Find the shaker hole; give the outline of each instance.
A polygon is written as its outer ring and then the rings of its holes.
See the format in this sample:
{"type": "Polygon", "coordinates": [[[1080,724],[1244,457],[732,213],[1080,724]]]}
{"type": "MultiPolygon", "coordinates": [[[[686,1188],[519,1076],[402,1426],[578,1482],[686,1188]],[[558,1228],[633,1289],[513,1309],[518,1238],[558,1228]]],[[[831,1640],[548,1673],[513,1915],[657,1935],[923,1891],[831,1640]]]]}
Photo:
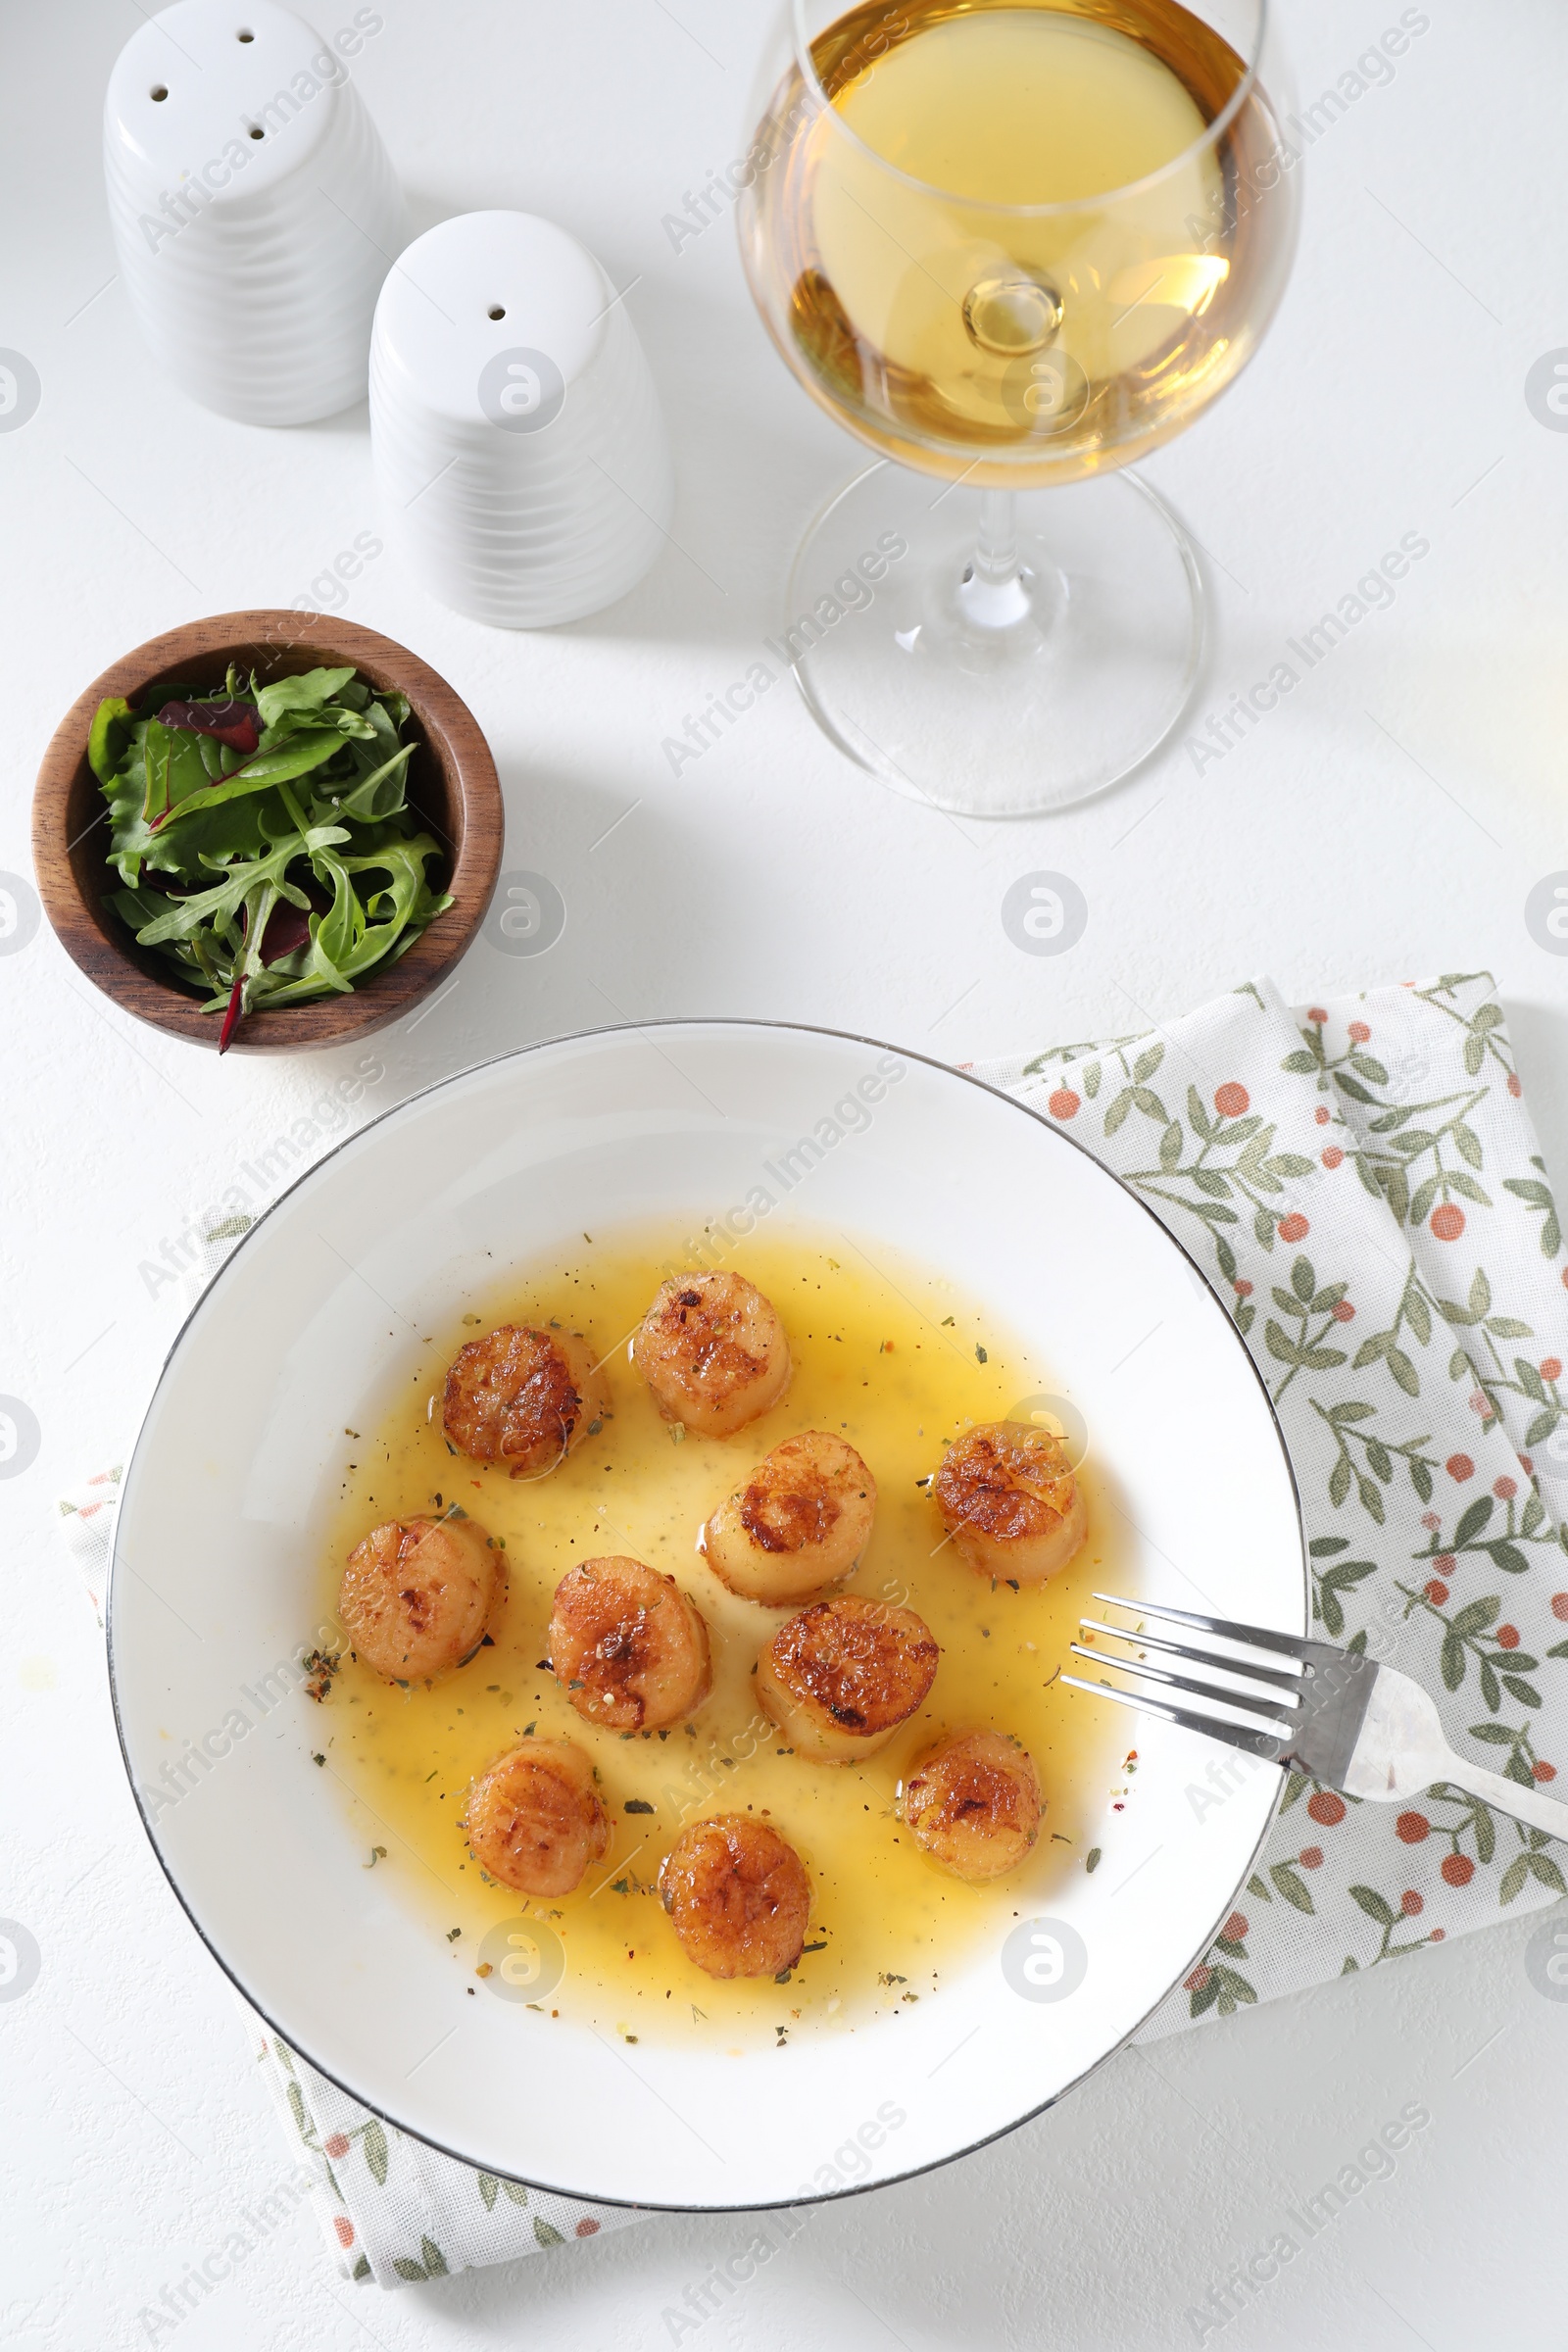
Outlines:
{"type": "Polygon", "coordinates": [[[161,102],[167,99],[169,94],[167,86],[161,83],[151,87],[150,96],[154,102],[161,102]]]}
{"type": "Polygon", "coordinates": [[[499,320],[505,318],[506,314],[504,306],[492,306],[487,313],[490,319],[499,320]]]}
{"type": "Polygon", "coordinates": [[[252,140],[260,141],[266,136],[263,127],[252,125],[249,131],[249,135],[252,140]]]}

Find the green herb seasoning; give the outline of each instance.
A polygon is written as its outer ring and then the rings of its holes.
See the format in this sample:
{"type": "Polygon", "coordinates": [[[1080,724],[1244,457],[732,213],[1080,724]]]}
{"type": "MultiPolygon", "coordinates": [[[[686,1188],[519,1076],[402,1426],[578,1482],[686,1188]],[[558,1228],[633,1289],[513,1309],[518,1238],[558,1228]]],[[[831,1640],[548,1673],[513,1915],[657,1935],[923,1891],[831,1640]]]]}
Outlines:
{"type": "Polygon", "coordinates": [[[122,885],[109,901],[142,946],[157,950],[221,1019],[220,1050],[245,1015],[350,991],[373,969],[400,956],[453,901],[430,886],[426,869],[444,854],[407,804],[410,707],[404,695],[374,691],[352,667],[321,667],[260,687],[231,665],[221,694],[161,688],[157,708],[137,711],[120,698],[102,702],[91,725],[88,759],[110,805],[112,862],[122,885]]]}

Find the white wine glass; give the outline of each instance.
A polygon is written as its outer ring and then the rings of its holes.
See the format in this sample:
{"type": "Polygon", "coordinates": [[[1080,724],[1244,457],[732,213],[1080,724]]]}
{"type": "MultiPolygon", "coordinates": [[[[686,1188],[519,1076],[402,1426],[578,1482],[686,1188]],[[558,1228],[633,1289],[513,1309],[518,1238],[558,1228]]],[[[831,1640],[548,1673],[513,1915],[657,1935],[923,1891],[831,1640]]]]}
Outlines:
{"type": "Polygon", "coordinates": [[[1291,97],[1267,0],[868,0],[845,13],[830,0],[786,0],[759,76],[737,214],[746,274],[771,338],[807,391],[879,456],[821,510],[795,563],[783,644],[812,713],[840,749],[895,788],[946,810],[995,816],[1042,813],[1090,798],[1144,760],[1177,723],[1196,677],[1204,635],[1201,576],[1193,547],[1167,506],[1128,465],[1185,429],[1245,367],[1280,302],[1295,250],[1300,169],[1287,126],[1291,97]]]}

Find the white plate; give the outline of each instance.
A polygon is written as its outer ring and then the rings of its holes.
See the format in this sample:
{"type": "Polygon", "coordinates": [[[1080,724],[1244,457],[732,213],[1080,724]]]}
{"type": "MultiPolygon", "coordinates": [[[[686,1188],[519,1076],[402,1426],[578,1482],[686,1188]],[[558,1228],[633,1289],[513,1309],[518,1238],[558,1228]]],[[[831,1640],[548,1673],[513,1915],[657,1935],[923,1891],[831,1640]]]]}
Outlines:
{"type": "Polygon", "coordinates": [[[630,2051],[581,2029],[538,2031],[519,2005],[474,1997],[387,1878],[369,1875],[340,1792],[308,1760],[321,1718],[296,1689],[260,1713],[263,1679],[316,1622],[322,1531],[340,1473],[340,1437],[490,1250],[499,1271],[587,1228],[636,1217],[721,1218],[762,1189],[770,1237],[791,1220],[858,1230],[940,1269],[1061,1367],[1138,1536],[1138,1592],[1298,1633],[1305,1628],[1306,1571],[1295,1485],[1264,1389],[1222,1305],[1154,1217],[1064,1135],[1006,1098],[946,1067],[834,1033],[754,1023],[689,1022],[598,1033],[527,1050],[441,1084],[354,1137],[300,1180],[247,1237],[188,1320],[152,1399],[123,1488],[109,1598],[110,1663],[122,1746],[155,1848],[193,1924],[245,1996],[309,2061],[390,2122],[471,2163],[577,2196],[662,2207],[765,2207],[903,2177],[973,2147],[1045,2107],[1120,2044],[1202,1953],[1251,1864],[1279,1794],[1274,1771],[1255,1771],[1213,1804],[1215,1748],[1191,1735],[1140,1719],[1136,1800],[1110,1822],[1098,1871],[1070,1873],[1028,1978],[994,1945],[932,1999],[850,2034],[809,2034],[744,2058],[648,2042],[630,2051]],[[195,1746],[183,1796],[152,1801],[164,1767],[195,1746]],[[806,1173],[786,1195],[776,1175],[790,1152],[806,1173]]]}

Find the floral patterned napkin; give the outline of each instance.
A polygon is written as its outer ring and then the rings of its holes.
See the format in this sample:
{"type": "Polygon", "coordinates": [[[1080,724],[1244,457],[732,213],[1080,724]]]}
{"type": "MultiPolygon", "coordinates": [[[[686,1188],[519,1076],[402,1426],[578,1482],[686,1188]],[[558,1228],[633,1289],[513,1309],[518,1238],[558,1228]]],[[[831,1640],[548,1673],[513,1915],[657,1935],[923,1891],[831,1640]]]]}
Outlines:
{"type": "MultiPolygon", "coordinates": [[[[1474,972],[1289,1011],[1269,983],[1251,984],[1188,1017],[1104,1047],[1067,1047],[976,1069],[1062,1125],[1152,1206],[1209,1275],[1274,1397],[1303,1500],[1316,1619],[1325,1636],[1397,1665],[1432,1691],[1453,1746],[1523,1784],[1551,1782],[1568,1754],[1568,1416],[1562,1388],[1568,1330],[1561,1230],[1490,974],[1474,972]]],[[[1552,1843],[1445,1783],[1405,1809],[1359,1802],[1292,1775],[1259,1866],[1208,1953],[1144,2030],[1144,2039],[1412,1951],[1568,1892],[1552,1843]]],[[[1207,1788],[1194,1788],[1194,1807],[1221,1804],[1248,1765],[1217,1750],[1207,1788]]]]}
{"type": "MultiPolygon", "coordinates": [[[[1204,1269],[1257,1361],[1280,1416],[1307,1517],[1315,1618],[1327,1637],[1398,1664],[1434,1692],[1451,1741],[1521,1783],[1550,1783],[1568,1746],[1568,1413],[1562,1390],[1568,1336],[1562,1234],[1490,975],[1464,974],[1290,1011],[1266,981],[1143,1035],[977,1065],[976,1073],[1060,1123],[1153,1208],[1204,1269]]],[[[1293,1775],[1259,1866],[1209,1951],[1143,2030],[1145,2039],[1398,1956],[1568,1892],[1550,1841],[1444,1784],[1404,1810],[1360,1803],[1293,1775]]],[[[580,2204],[469,2169],[395,2132],[319,2076],[246,2008],[244,2019],[334,2254],[345,2276],[392,2286],[503,2261],[631,2223],[635,2211],[580,2204]]],[[[63,1504],[68,1537],[101,1620],[119,1471],[63,1504]]],[[[1191,1792],[1200,1816],[1259,1766],[1217,1747],[1208,1780],[1191,1792]]],[[[232,1218],[214,1232],[186,1287],[193,1300],[249,1222],[232,1218]]]]}
{"type": "MultiPolygon", "coordinates": [[[[389,2127],[307,2064],[236,1993],[235,2004],[280,2119],[295,2168],[286,2194],[309,2194],[341,2276],[392,2287],[506,2262],[643,2219],[637,2210],[579,2202],[468,2167],[389,2127]]],[[[118,1467],[95,1477],[60,1507],[67,1542],[101,1625],[122,1470],[118,1467]]],[[[194,1300],[251,1220],[207,1240],[203,1263],[185,1282],[187,1303],[194,1300]]],[[[260,2208],[283,2201],[281,2190],[260,2208]]]]}

